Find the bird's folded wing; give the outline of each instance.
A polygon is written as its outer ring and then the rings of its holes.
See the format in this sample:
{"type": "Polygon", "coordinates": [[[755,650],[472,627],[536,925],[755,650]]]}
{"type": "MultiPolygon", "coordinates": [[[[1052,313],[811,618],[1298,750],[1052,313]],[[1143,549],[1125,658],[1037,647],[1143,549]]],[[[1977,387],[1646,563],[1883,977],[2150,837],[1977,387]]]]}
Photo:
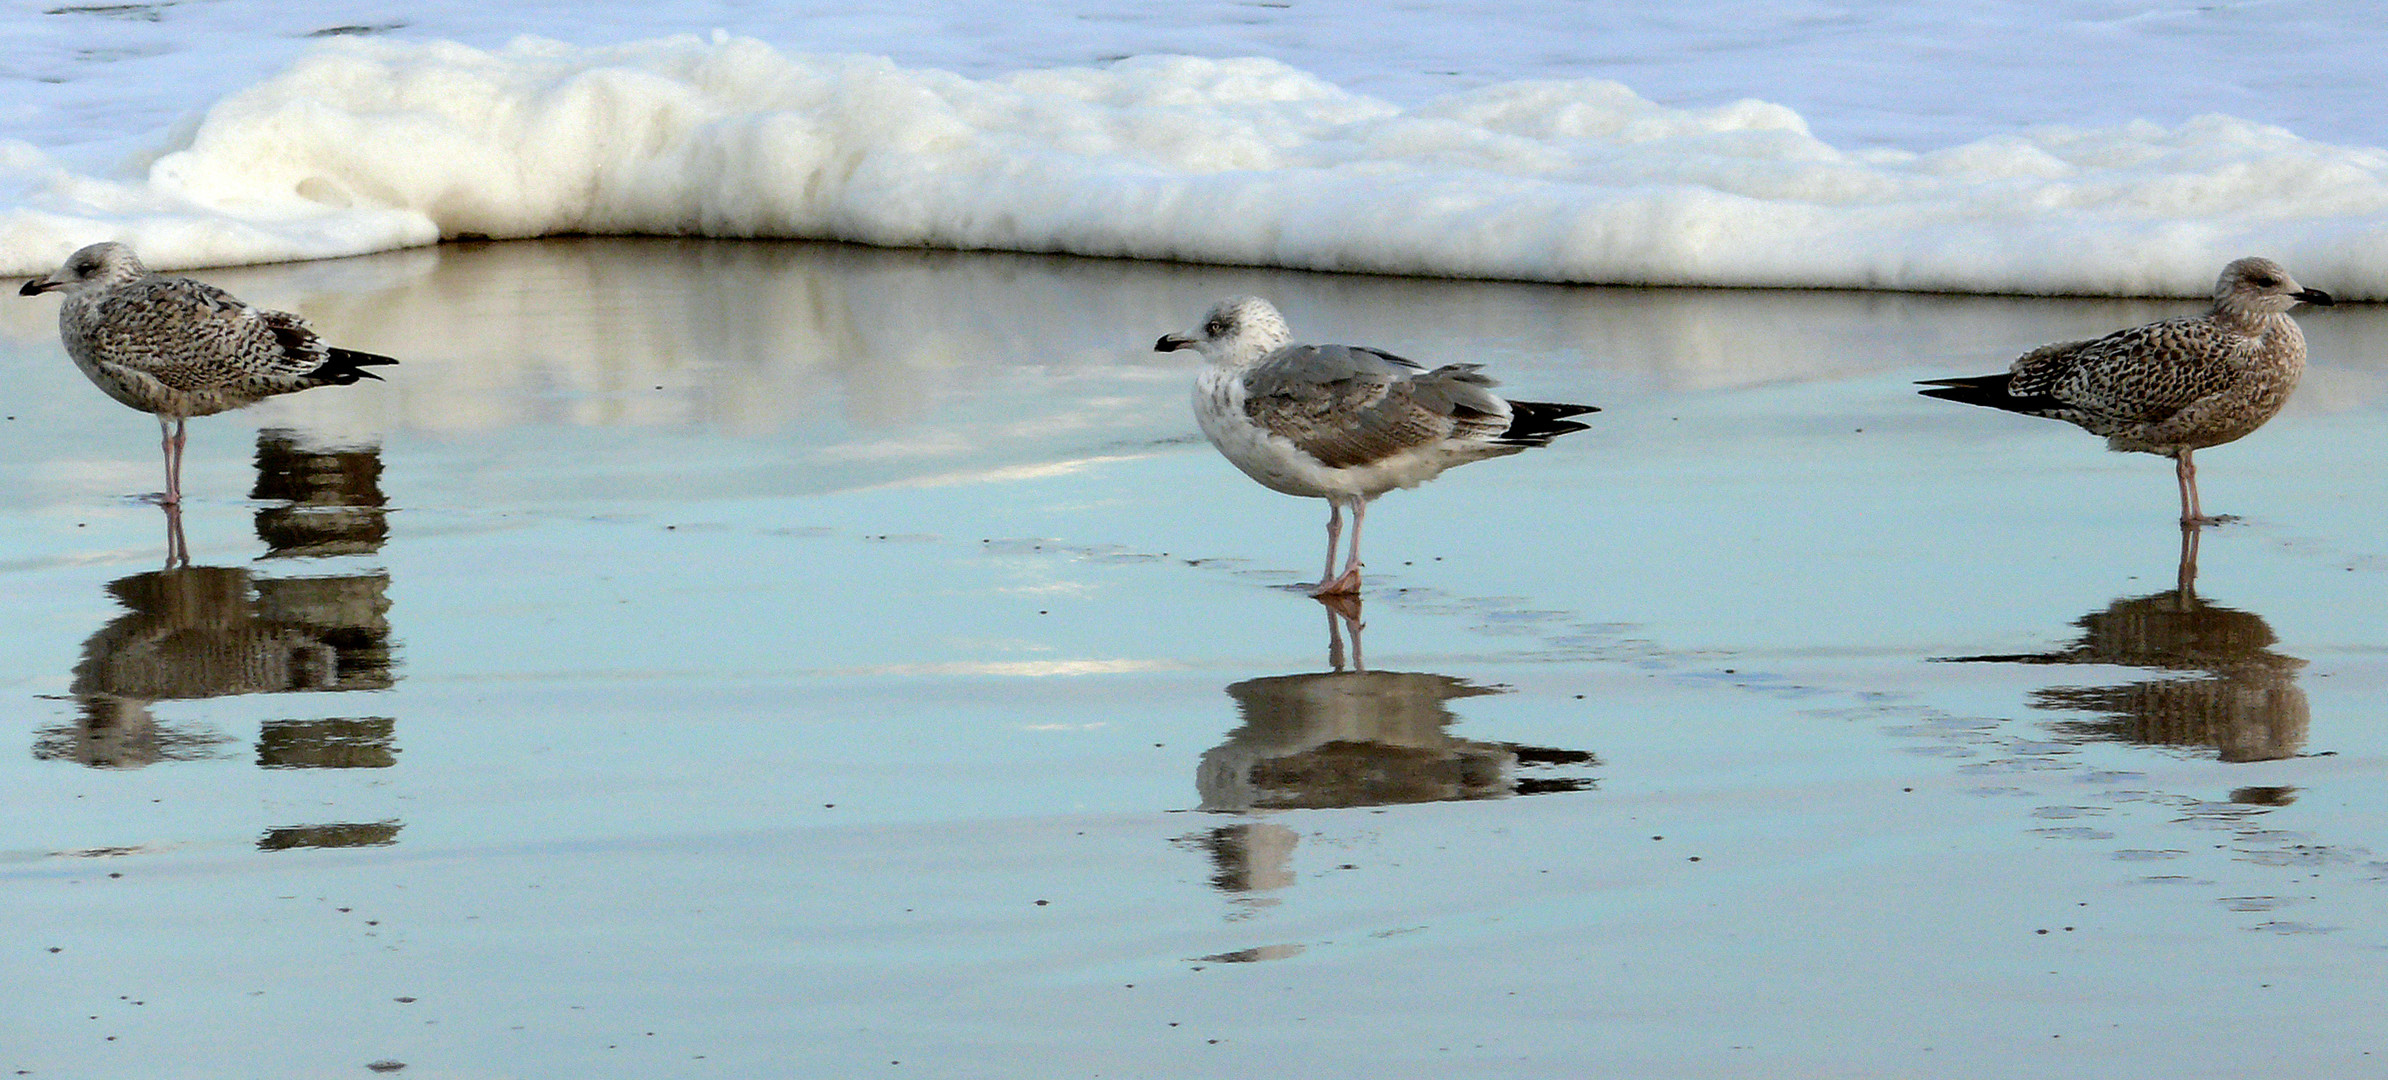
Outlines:
{"type": "Polygon", "coordinates": [[[159,277],[129,284],[101,300],[92,336],[103,359],[142,372],[179,391],[201,391],[245,379],[295,377],[322,365],[327,349],[297,315],[255,309],[217,288],[186,278],[159,277]]]}
{"type": "Polygon", "coordinates": [[[2159,422],[2200,399],[2229,388],[2241,375],[2231,360],[2239,342],[2207,319],[2182,319],[2131,328],[2090,341],[2046,346],[2025,355],[2014,365],[2014,393],[2045,393],[2075,407],[2115,419],[2143,423],[2159,422]]]}
{"type": "Polygon", "coordinates": [[[300,316],[285,312],[259,309],[254,312],[258,322],[270,336],[271,348],[258,348],[252,352],[277,375],[307,375],[322,367],[333,351],[300,316]]]}
{"type": "Polygon", "coordinates": [[[1245,375],[1246,413],[1255,424],[1287,440],[1324,465],[1339,468],[1371,463],[1458,436],[1496,435],[1507,426],[1508,412],[1501,400],[1487,389],[1493,382],[1470,365],[1453,365],[1420,374],[1416,363],[1378,350],[1336,345],[1283,348],[1260,361],[1245,375]]]}

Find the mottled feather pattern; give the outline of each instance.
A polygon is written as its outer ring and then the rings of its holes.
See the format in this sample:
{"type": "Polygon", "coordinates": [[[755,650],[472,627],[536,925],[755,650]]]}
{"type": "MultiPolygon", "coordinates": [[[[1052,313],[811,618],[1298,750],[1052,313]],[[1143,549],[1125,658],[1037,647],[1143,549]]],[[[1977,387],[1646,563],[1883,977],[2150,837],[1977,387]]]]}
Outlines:
{"type": "Polygon", "coordinates": [[[2018,410],[2068,421],[2118,442],[2116,449],[2166,448],[2178,443],[2203,447],[2230,441],[2253,431],[2282,407],[2301,374],[2304,342],[2294,320],[2279,314],[2248,328],[2227,328],[2208,318],[2175,319],[2128,329],[2094,340],[2046,346],[2026,354],[2013,365],[2008,392],[2019,398],[2052,398],[2056,406],[2018,410]],[[2198,404],[2225,399],[2234,403],[2228,416],[2204,410],[2210,421],[2200,432],[2167,432],[2168,422],[2198,404]]]}
{"type": "Polygon", "coordinates": [[[2184,528],[2220,521],[2204,514],[2198,496],[2193,451],[2229,443],[2252,433],[2282,410],[2301,378],[2306,358],[2305,338],[2289,312],[2299,304],[2333,305],[2330,294],[2301,286],[2279,264],[2258,256],[2229,262],[2216,280],[2213,306],[2204,316],[2167,320],[2119,331],[2093,340],[2058,343],[2030,350],[2001,374],[1925,380],[1924,396],[2066,421],[2105,438],[2110,450],[2156,454],[2174,459],[2184,528]]]}
{"type": "Polygon", "coordinates": [[[330,349],[299,315],[255,308],[218,288],[191,279],[143,274],[112,288],[75,292],[60,306],[61,333],[71,355],[113,398],[133,407],[163,415],[197,417],[241,407],[270,396],[375,377],[357,366],[395,363],[387,357],[330,349]],[[333,363],[337,352],[364,359],[345,364],[333,363]]]}
{"type": "Polygon", "coordinates": [[[278,370],[294,374],[309,374],[322,367],[329,358],[331,350],[299,316],[279,311],[255,310],[255,316],[272,337],[273,349],[264,353],[264,361],[278,370]]]}
{"type": "MultiPolygon", "coordinates": [[[[23,283],[20,296],[62,292],[58,319],[63,346],[76,367],[113,400],[157,417],[167,485],[158,500],[167,507],[178,507],[186,420],[247,406],[268,397],[329,385],[344,385],[375,376],[364,368],[398,363],[389,357],[328,347],[300,316],[252,307],[218,288],[189,279],[152,274],[126,244],[104,241],[75,250],[53,273],[23,283]]],[[[177,527],[169,530],[169,560],[189,563],[177,527]]]]}

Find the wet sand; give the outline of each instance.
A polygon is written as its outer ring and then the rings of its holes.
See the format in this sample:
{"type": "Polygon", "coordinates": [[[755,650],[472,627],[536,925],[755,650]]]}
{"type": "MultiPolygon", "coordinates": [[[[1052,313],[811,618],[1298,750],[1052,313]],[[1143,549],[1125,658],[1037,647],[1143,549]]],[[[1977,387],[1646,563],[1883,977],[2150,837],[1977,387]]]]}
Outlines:
{"type": "Polygon", "coordinates": [[[184,523],[198,570],[164,575],[154,423],[101,397],[61,355],[47,301],[0,305],[0,595],[0,881],[2,1070],[43,1077],[436,1076],[2113,1076],[2361,1075],[2378,1069],[2388,938],[2388,727],[2388,484],[2388,313],[2364,305],[2302,315],[2315,365],[2289,411],[2246,441],[2198,455],[2206,506],[2243,519],[2203,534],[2193,593],[2181,595],[2171,467],[2059,425],[1915,397],[1913,378],[1994,371],[2026,347],[2196,308],[2182,303],[1561,288],[807,245],[646,240],[480,245],[202,275],[255,301],[305,312],[337,342],[402,358],[388,384],[326,390],[191,424],[184,523]],[[1186,405],[1190,361],[1145,350],[1235,292],[1272,296],[1302,335],[1491,365],[1516,396],[1599,403],[1592,430],[1383,499],[1370,516],[1364,629],[1287,587],[1316,576],[1325,508],[1254,486],[1202,444],[1186,405]]]}

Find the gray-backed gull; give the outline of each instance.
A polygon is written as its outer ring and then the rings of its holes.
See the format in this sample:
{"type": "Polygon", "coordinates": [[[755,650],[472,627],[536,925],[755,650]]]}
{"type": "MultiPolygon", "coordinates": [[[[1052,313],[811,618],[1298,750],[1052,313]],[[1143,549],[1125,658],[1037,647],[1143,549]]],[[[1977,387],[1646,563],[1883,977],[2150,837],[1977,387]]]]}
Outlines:
{"type": "Polygon", "coordinates": [[[1453,364],[1431,369],[1376,348],[1293,344],[1289,328],[1275,307],[1257,296],[1223,300],[1212,308],[1197,333],[1160,337],[1156,351],[1196,348],[1209,362],[1195,384],[1194,411],[1207,438],[1238,468],[1265,486],[1290,495],[1324,498],[1330,503],[1326,567],[1313,595],[1356,594],[1360,585],[1360,534],[1368,502],[1391,489],[1415,487],[1454,466],[1539,446],[1586,426],[1566,418],[1597,411],[1586,405],[1507,401],[1489,389],[1497,384],[1474,364],[1453,364]],[[1339,575],[1334,565],[1344,508],[1353,512],[1349,556],[1339,575]]]}

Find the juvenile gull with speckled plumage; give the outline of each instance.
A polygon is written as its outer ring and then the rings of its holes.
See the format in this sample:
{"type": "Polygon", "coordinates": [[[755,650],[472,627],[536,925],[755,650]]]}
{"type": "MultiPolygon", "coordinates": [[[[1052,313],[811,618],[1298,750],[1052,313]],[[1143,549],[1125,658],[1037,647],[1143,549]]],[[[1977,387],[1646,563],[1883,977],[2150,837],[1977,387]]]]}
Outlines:
{"type": "Polygon", "coordinates": [[[2003,374],[1926,381],[1923,395],[2068,421],[2107,439],[2110,450],[2152,453],[2175,458],[2184,527],[2218,522],[2202,514],[2191,452],[2243,438],[2281,411],[2305,367],[2306,345],[2298,325],[2286,313],[2300,302],[2328,307],[2333,301],[2326,292],[2302,287],[2272,260],[2250,257],[2228,263],[2216,282],[2213,308],[2203,316],[2160,321],[2090,340],[2047,345],[2023,355],[2003,374]]]}
{"type": "Polygon", "coordinates": [[[1313,595],[1352,594],[1360,589],[1360,533],[1368,502],[1389,490],[1416,486],[1457,465],[1537,447],[1587,426],[1566,418],[1599,410],[1585,405],[1507,401],[1490,390],[1496,383],[1475,364],[1453,364],[1426,371],[1417,363],[1377,349],[1356,346],[1296,344],[1280,312],[1260,297],[1241,297],[1215,304],[1197,334],[1162,336],[1155,350],[1197,349],[1209,362],[1195,384],[1194,410],[1205,435],[1238,468],[1272,490],[1330,501],[1326,567],[1313,595]],[[1337,575],[1335,558],[1343,511],[1348,505],[1353,518],[1348,560],[1337,575]]]}
{"type": "Polygon", "coordinates": [[[180,502],[180,470],[186,419],[244,407],[272,396],[379,377],[364,368],[397,363],[389,357],[330,347],[298,315],[256,308],[212,286],[191,279],[152,274],[126,245],[106,241],[77,250],[57,271],[24,284],[21,295],[63,291],[59,331],[68,354],[91,381],[116,401],[159,417],[167,483],[160,501],[171,506],[180,502]]]}

